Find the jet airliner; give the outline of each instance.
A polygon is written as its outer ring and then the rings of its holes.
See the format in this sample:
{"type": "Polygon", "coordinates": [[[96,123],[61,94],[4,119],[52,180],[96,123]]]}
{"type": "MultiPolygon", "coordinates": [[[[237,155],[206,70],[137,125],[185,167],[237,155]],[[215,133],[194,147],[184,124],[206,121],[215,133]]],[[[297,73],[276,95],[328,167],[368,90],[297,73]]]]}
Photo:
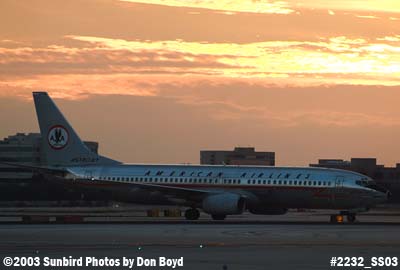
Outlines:
{"type": "Polygon", "coordinates": [[[50,179],[71,185],[108,190],[117,195],[118,200],[131,203],[176,205],[187,208],[185,218],[189,220],[198,220],[201,209],[215,220],[223,220],[228,215],[242,214],[245,210],[257,215],[271,215],[284,214],[290,209],[302,208],[307,209],[335,209],[339,213],[331,216],[331,222],[336,222],[346,215],[348,222],[354,222],[358,212],[365,211],[378,204],[386,201],[388,195],[387,191],[378,186],[371,178],[361,174],[344,170],[306,167],[244,166],[212,165],[166,165],[144,164],[125,164],[99,155],[89,150],[46,92],[34,92],[33,96],[42,137],[46,160],[42,167],[29,167],[50,179]]]}

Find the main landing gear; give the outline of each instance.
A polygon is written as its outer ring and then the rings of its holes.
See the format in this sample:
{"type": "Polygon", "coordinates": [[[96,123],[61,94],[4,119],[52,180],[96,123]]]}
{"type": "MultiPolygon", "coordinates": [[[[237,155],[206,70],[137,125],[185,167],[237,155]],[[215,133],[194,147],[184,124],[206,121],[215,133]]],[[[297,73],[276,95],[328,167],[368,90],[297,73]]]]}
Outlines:
{"type": "MultiPolygon", "coordinates": [[[[198,209],[194,208],[190,208],[185,211],[185,216],[186,220],[198,220],[200,215],[200,213],[198,209]]],[[[226,217],[226,215],[220,214],[215,214],[210,216],[213,218],[211,219],[216,220],[224,220],[226,217]]]]}
{"type": "Polygon", "coordinates": [[[188,220],[197,220],[199,218],[200,214],[199,210],[198,210],[195,208],[190,208],[185,211],[185,218],[188,220]]]}
{"type": "Polygon", "coordinates": [[[355,213],[351,213],[344,211],[339,214],[333,215],[330,216],[330,222],[333,223],[343,223],[344,221],[344,216],[346,216],[348,224],[349,223],[354,223],[356,220],[356,215],[355,213]]]}

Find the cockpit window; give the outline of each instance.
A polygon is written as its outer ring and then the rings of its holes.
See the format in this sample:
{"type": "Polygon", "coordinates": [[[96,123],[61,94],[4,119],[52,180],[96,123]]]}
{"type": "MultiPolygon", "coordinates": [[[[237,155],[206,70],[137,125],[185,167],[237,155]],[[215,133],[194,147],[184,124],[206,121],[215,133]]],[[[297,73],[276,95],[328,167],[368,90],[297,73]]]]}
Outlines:
{"type": "Polygon", "coordinates": [[[383,187],[379,185],[374,181],[371,179],[366,178],[362,178],[362,179],[356,181],[355,183],[358,185],[371,189],[385,193],[387,192],[386,188],[383,187]]]}
{"type": "Polygon", "coordinates": [[[363,178],[359,180],[356,180],[356,182],[354,182],[358,185],[366,187],[370,184],[374,182],[370,180],[367,179],[369,178],[363,178]]]}

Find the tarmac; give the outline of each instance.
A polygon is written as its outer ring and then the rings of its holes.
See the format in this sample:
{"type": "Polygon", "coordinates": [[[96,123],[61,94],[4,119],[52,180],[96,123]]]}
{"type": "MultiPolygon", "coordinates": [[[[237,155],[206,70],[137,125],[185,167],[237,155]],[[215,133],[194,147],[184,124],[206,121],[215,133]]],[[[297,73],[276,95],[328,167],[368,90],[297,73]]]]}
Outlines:
{"type": "MultiPolygon", "coordinates": [[[[360,216],[358,224],[328,224],[328,217],[324,213],[315,212],[311,213],[290,213],[284,216],[261,218],[257,216],[232,217],[226,221],[216,222],[209,221],[206,216],[202,216],[200,222],[187,222],[177,218],[154,220],[120,223],[111,222],[76,224],[9,224],[5,223],[0,225],[0,257],[31,256],[58,258],[71,256],[75,258],[86,257],[122,259],[123,257],[136,259],[140,257],[158,260],[159,257],[173,258],[178,259],[183,257],[183,266],[177,266],[175,269],[285,269],[333,269],[330,265],[331,257],[348,256],[364,257],[364,266],[370,266],[372,257],[400,257],[400,218],[398,214],[375,213],[375,215],[360,216]]],[[[97,267],[86,268],[82,267],[54,268],[41,266],[22,269],[129,269],[121,266],[97,267]]],[[[158,265],[153,267],[136,266],[131,269],[174,269],[169,267],[162,268],[158,265]]],[[[342,268],[349,269],[365,269],[362,267],[342,268]]],[[[10,267],[7,269],[21,269],[10,267]]]]}

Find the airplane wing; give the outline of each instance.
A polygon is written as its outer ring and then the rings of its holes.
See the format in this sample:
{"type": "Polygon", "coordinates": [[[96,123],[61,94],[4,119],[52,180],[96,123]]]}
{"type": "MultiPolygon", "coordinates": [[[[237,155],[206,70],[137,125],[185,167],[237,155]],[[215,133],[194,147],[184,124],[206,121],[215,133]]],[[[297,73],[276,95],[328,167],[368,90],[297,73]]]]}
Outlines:
{"type": "Polygon", "coordinates": [[[223,191],[188,188],[170,185],[154,184],[146,183],[124,182],[119,182],[103,180],[94,180],[88,180],[88,187],[90,187],[89,183],[90,184],[100,184],[100,189],[103,184],[106,188],[110,188],[109,185],[115,185],[116,189],[119,190],[124,186],[124,188],[127,192],[129,190],[133,192],[141,190],[146,190],[150,192],[155,195],[160,195],[167,199],[176,203],[190,202],[195,203],[201,203],[204,198],[210,194],[223,193],[223,191]]]}
{"type": "Polygon", "coordinates": [[[193,189],[177,187],[172,187],[157,185],[159,186],[152,186],[148,188],[151,190],[156,190],[169,200],[175,202],[191,202],[195,204],[197,203],[201,203],[205,197],[211,194],[220,193],[222,192],[206,190],[197,189],[193,189]]]}
{"type": "Polygon", "coordinates": [[[49,174],[53,174],[57,173],[58,174],[67,172],[66,170],[61,168],[47,167],[36,166],[10,162],[0,162],[0,164],[16,167],[27,169],[31,170],[35,172],[49,174]]]}
{"type": "MultiPolygon", "coordinates": [[[[95,179],[87,179],[86,187],[109,188],[111,184],[119,189],[123,186],[126,191],[134,191],[139,189],[143,189],[164,197],[168,200],[178,203],[189,202],[196,204],[201,202],[205,197],[211,194],[216,194],[226,192],[221,190],[207,190],[195,188],[190,188],[180,187],[177,185],[166,185],[150,183],[124,182],[120,182],[95,179]]],[[[21,164],[9,162],[0,162],[1,164],[18,167],[31,170],[40,174],[59,176],[63,177],[66,173],[74,173],[67,169],[55,167],[45,167],[21,164]]],[[[71,181],[66,181],[67,183],[71,181]]]]}

